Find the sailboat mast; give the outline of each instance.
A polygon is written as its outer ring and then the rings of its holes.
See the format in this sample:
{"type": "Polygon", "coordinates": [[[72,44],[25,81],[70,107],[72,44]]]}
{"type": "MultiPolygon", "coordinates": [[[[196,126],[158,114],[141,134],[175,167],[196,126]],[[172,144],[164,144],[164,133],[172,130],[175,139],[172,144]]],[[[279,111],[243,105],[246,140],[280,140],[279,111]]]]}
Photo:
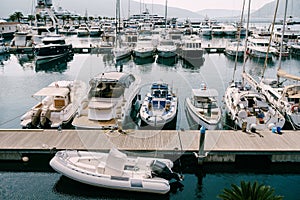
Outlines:
{"type": "Polygon", "coordinates": [[[237,67],[238,53],[239,45],[240,47],[241,37],[241,30],[243,21],[244,15],[245,4],[246,0],[243,0],[243,2],[241,16],[240,24],[238,26],[238,43],[236,51],[238,51],[236,52],[235,61],[234,70],[232,80],[232,82],[234,82],[236,69],[237,67]]]}
{"type": "Polygon", "coordinates": [[[248,33],[249,27],[250,17],[251,1],[252,0],[249,0],[248,5],[247,16],[247,20],[246,31],[247,29],[246,34],[245,47],[244,56],[243,69],[243,73],[245,73],[245,65],[247,60],[246,49],[247,51],[248,37],[248,33]]]}
{"type": "Polygon", "coordinates": [[[166,0],[165,7],[165,30],[167,27],[167,5],[168,1],[166,0]]]}
{"type": "Polygon", "coordinates": [[[284,36],[286,24],[287,9],[288,5],[288,0],[284,0],[286,1],[285,6],[284,16],[283,23],[282,31],[281,40],[280,49],[278,69],[282,68],[281,67],[282,55],[283,48],[284,36]]]}
{"type": "Polygon", "coordinates": [[[274,30],[274,27],[276,19],[278,9],[279,5],[279,0],[277,0],[275,10],[274,16],[271,29],[271,34],[269,40],[268,48],[267,50],[267,54],[265,59],[263,71],[262,76],[262,78],[264,78],[264,74],[267,66],[268,56],[271,44],[273,34],[274,30]]]}
{"type": "Polygon", "coordinates": [[[131,0],[128,0],[128,20],[130,17],[130,11],[131,13],[130,6],[131,0]]]}

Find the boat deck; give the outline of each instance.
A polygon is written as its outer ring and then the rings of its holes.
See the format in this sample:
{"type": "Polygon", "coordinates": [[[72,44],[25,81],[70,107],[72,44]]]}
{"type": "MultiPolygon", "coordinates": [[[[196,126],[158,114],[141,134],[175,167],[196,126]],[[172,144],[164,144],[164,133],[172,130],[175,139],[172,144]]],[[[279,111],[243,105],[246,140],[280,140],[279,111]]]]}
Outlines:
{"type": "Polygon", "coordinates": [[[118,124],[117,123],[116,119],[115,119],[104,121],[89,120],[88,116],[83,115],[78,117],[79,116],[74,117],[72,124],[76,127],[79,128],[96,129],[101,129],[101,127],[106,127],[106,128],[110,127],[114,127],[118,124]]]}

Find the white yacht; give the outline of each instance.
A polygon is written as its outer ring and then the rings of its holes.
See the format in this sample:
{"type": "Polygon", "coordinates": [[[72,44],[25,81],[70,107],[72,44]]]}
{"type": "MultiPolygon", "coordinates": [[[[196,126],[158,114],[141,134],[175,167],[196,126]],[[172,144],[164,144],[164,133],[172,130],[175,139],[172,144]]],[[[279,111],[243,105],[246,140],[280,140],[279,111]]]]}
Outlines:
{"type": "Polygon", "coordinates": [[[190,117],[191,117],[196,124],[203,126],[207,129],[212,130],[217,129],[217,127],[221,119],[222,112],[220,107],[218,104],[217,100],[218,94],[217,90],[213,89],[208,89],[206,88],[206,84],[202,83],[200,89],[192,89],[192,93],[191,97],[187,97],[185,101],[185,108],[190,117]]]}
{"type": "Polygon", "coordinates": [[[231,56],[233,57],[237,56],[238,58],[242,58],[244,55],[245,50],[245,46],[241,43],[243,42],[235,41],[231,41],[226,45],[225,49],[225,53],[227,56],[231,56]]]}
{"type": "Polygon", "coordinates": [[[177,48],[174,42],[174,40],[165,39],[161,39],[157,47],[157,55],[162,58],[173,58],[177,56],[177,48]]]}
{"type": "Polygon", "coordinates": [[[92,78],[89,83],[90,87],[88,93],[81,103],[78,110],[77,114],[72,123],[73,126],[77,129],[109,129],[122,128],[122,124],[126,118],[139,109],[140,106],[139,97],[138,98],[140,87],[140,78],[131,74],[123,72],[107,72],[101,73],[92,78]]]}
{"type": "Polygon", "coordinates": [[[79,81],[57,81],[52,83],[48,86],[35,93],[33,96],[34,98],[39,99],[39,102],[21,117],[21,124],[22,128],[58,128],[63,126],[69,124],[75,115],[79,105],[79,102],[86,92],[86,86],[83,82],[79,81]]]}
{"type": "Polygon", "coordinates": [[[248,40],[247,50],[247,54],[251,56],[252,57],[260,59],[265,59],[266,57],[271,60],[273,52],[275,52],[275,48],[273,47],[268,48],[269,44],[269,39],[264,37],[249,37],[248,40]],[[269,48],[269,52],[268,50],[269,48]]]}
{"type": "Polygon", "coordinates": [[[134,57],[143,58],[153,57],[155,53],[156,48],[153,45],[151,40],[149,41],[142,41],[138,40],[135,47],[133,49],[133,55],[134,57]]]}
{"type": "Polygon", "coordinates": [[[156,82],[151,85],[151,92],[146,95],[142,104],[140,111],[140,115],[142,122],[142,126],[146,126],[148,125],[155,128],[172,127],[172,125],[176,124],[177,111],[178,107],[178,98],[171,89],[168,84],[161,82],[156,82]]]}
{"type": "Polygon", "coordinates": [[[170,188],[170,181],[174,180],[177,181],[182,181],[182,176],[172,171],[173,163],[170,159],[165,159],[146,157],[131,157],[113,147],[108,153],[82,151],[68,150],[58,151],[50,162],[50,166],[59,173],[69,178],[82,183],[98,187],[120,190],[139,192],[143,192],[159,194],[165,194],[169,192],[170,188]]]}
{"type": "Polygon", "coordinates": [[[280,86],[276,80],[270,79],[263,79],[260,83],[260,87],[262,91],[262,92],[267,98],[269,102],[273,105],[285,116],[286,116],[286,121],[290,123],[291,124],[293,129],[300,129],[300,84],[295,84],[284,86],[280,86]]]}
{"type": "Polygon", "coordinates": [[[94,25],[90,27],[89,31],[89,35],[92,37],[99,37],[100,36],[102,31],[101,32],[100,26],[98,26],[94,25]]]}
{"type": "Polygon", "coordinates": [[[202,42],[199,37],[195,36],[188,36],[184,38],[183,37],[182,44],[178,50],[178,54],[180,58],[181,58],[190,65],[194,67],[198,67],[202,65],[204,61],[203,55],[204,51],[201,45],[202,45],[202,42]]]}
{"type": "Polygon", "coordinates": [[[225,92],[224,100],[227,113],[230,118],[237,126],[243,130],[250,130],[255,132],[257,130],[269,130],[274,127],[278,127],[282,128],[285,123],[285,119],[283,115],[277,110],[269,104],[266,98],[262,93],[256,92],[249,87],[245,86],[240,82],[235,82],[230,85],[225,92]]]}
{"type": "Polygon", "coordinates": [[[89,34],[89,26],[88,28],[87,24],[83,23],[84,24],[81,24],[77,30],[77,36],[80,37],[85,36],[89,36],[90,32],[89,34]]]}

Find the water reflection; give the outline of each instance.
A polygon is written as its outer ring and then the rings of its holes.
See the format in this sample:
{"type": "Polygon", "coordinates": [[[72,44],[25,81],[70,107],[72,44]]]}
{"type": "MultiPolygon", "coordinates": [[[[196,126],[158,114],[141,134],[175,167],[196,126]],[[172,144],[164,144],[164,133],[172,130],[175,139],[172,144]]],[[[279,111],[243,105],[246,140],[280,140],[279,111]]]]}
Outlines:
{"type": "Polygon", "coordinates": [[[205,59],[206,58],[200,57],[202,58],[190,59],[188,61],[184,59],[181,60],[181,64],[184,69],[198,69],[202,66],[203,66],[205,59]]]}
{"type": "Polygon", "coordinates": [[[41,71],[48,72],[59,72],[61,73],[67,70],[68,66],[67,63],[73,59],[74,54],[71,53],[63,57],[55,59],[47,60],[36,60],[35,65],[35,71],[37,72],[41,71]]]}
{"type": "Polygon", "coordinates": [[[0,66],[4,66],[4,62],[9,60],[10,56],[10,54],[0,54],[0,66]]]}
{"type": "Polygon", "coordinates": [[[16,56],[20,65],[23,67],[24,67],[24,64],[31,62],[34,60],[34,55],[32,54],[16,54],[16,56]]]}
{"type": "Polygon", "coordinates": [[[139,65],[143,65],[153,63],[155,61],[155,57],[150,57],[144,58],[134,57],[133,60],[135,64],[139,65]]]}
{"type": "Polygon", "coordinates": [[[81,183],[70,179],[64,176],[61,176],[54,186],[53,191],[60,194],[65,195],[70,195],[74,197],[94,198],[99,199],[141,199],[145,200],[160,199],[170,199],[169,194],[162,195],[154,194],[140,193],[136,192],[128,191],[115,190],[98,187],[93,186],[81,183]]]}
{"type": "Polygon", "coordinates": [[[167,58],[163,58],[158,56],[156,61],[157,63],[162,64],[168,66],[172,66],[176,65],[178,61],[178,57],[177,56],[175,57],[167,58]]]}

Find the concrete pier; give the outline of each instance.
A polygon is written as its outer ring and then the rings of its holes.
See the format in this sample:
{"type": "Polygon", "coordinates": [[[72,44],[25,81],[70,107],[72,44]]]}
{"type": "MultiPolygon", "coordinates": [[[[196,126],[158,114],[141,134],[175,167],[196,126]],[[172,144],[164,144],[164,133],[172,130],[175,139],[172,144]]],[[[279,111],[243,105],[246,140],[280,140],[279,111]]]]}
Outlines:
{"type": "MultiPolygon", "coordinates": [[[[97,130],[25,130],[0,130],[0,160],[17,160],[23,157],[23,155],[38,154],[45,154],[54,153],[59,150],[68,149],[99,151],[107,152],[111,147],[115,147],[119,149],[137,153],[149,153],[159,157],[171,156],[179,153],[182,155],[192,155],[199,152],[200,142],[200,132],[196,130],[176,131],[178,130],[127,130],[123,131],[97,130]]],[[[271,162],[300,162],[300,132],[294,131],[284,131],[280,134],[273,133],[270,131],[264,131],[257,133],[250,133],[239,131],[232,131],[220,130],[213,131],[207,130],[205,134],[204,149],[205,156],[202,162],[235,162],[237,157],[242,156],[265,156],[269,158],[271,162]]]]}

